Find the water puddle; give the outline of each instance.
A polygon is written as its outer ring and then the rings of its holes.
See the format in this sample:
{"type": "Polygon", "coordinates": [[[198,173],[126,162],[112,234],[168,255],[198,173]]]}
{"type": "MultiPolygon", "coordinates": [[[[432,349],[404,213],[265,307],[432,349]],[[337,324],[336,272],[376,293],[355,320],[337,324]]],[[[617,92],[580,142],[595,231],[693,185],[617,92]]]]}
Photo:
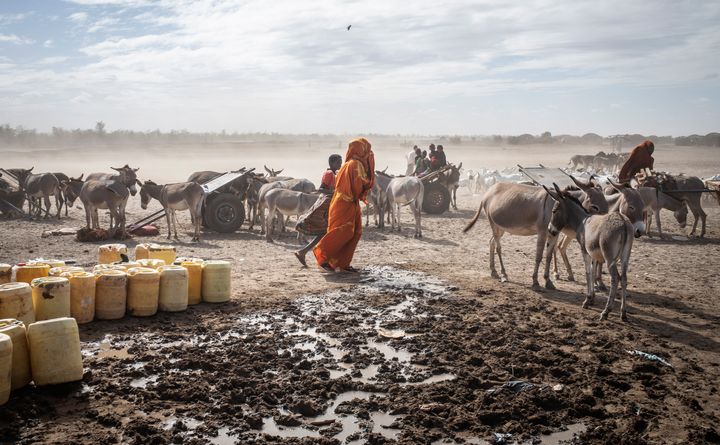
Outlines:
{"type": "Polygon", "coordinates": [[[448,381],[454,380],[458,377],[456,375],[449,373],[443,373],[441,374],[433,375],[421,381],[417,382],[408,382],[400,383],[400,386],[413,386],[426,385],[438,383],[448,381]]]}
{"type": "MultiPolygon", "coordinates": [[[[572,424],[567,426],[565,431],[556,432],[548,435],[544,435],[525,441],[517,441],[501,433],[493,433],[500,437],[504,437],[503,443],[507,445],[563,445],[571,442],[576,435],[585,432],[587,428],[583,423],[572,424]]],[[[498,441],[491,442],[472,436],[466,436],[461,434],[457,435],[462,439],[464,444],[492,445],[490,444],[498,441]]],[[[442,439],[432,442],[432,445],[459,445],[458,442],[452,439],[442,439]]]]}
{"type": "Polygon", "coordinates": [[[159,377],[158,375],[154,375],[150,376],[133,379],[130,383],[130,386],[134,388],[146,388],[149,384],[153,384],[157,382],[159,377]]]}
{"type": "MultiPolygon", "coordinates": [[[[337,413],[338,407],[344,403],[356,400],[369,400],[373,397],[384,397],[384,394],[361,391],[349,391],[338,395],[324,413],[318,416],[305,418],[313,427],[304,425],[291,427],[278,425],[273,417],[265,418],[261,433],[282,438],[315,438],[323,436],[318,428],[328,427],[341,430],[332,436],[342,444],[351,436],[363,431],[362,422],[354,415],[337,413]]],[[[387,438],[394,439],[401,431],[391,427],[401,416],[378,412],[372,412],[369,419],[372,424],[372,431],[381,434],[387,438]]],[[[290,414],[286,411],[279,410],[282,415],[290,414]]]]}

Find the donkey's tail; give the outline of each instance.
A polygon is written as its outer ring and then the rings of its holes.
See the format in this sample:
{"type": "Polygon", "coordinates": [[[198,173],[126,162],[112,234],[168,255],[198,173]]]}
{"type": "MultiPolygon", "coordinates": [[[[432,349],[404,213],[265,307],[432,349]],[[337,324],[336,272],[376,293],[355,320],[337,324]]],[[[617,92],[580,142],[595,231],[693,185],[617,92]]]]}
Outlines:
{"type": "Polygon", "coordinates": [[[473,227],[480,216],[483,210],[484,202],[484,200],[482,200],[476,213],[473,218],[467,225],[463,230],[463,233],[466,233],[473,227]]]}

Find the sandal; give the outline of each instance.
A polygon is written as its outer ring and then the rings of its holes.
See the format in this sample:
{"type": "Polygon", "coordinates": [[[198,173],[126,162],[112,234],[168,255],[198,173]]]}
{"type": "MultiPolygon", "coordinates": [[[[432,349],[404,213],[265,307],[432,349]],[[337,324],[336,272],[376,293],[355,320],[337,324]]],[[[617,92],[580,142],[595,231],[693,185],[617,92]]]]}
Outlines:
{"type": "Polygon", "coordinates": [[[346,267],[348,268],[342,269],[346,272],[355,273],[360,273],[360,270],[355,268],[351,266],[346,267]]]}
{"type": "Polygon", "coordinates": [[[335,272],[335,270],[328,264],[330,263],[323,263],[320,267],[327,272],[335,272]]]}

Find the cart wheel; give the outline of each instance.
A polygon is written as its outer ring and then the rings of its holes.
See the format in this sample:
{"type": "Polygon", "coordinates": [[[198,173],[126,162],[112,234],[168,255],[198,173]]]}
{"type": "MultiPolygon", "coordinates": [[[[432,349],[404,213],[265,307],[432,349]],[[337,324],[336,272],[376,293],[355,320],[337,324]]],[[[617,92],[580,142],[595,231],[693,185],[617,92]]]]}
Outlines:
{"type": "Polygon", "coordinates": [[[448,210],[451,198],[450,194],[446,187],[437,182],[432,182],[424,185],[423,211],[429,214],[441,214],[448,210]]]}
{"type": "Polygon", "coordinates": [[[222,193],[214,197],[207,205],[204,213],[203,218],[207,225],[210,229],[221,233],[230,233],[234,232],[243,224],[245,217],[245,211],[243,201],[236,195],[229,193],[222,193]]]}

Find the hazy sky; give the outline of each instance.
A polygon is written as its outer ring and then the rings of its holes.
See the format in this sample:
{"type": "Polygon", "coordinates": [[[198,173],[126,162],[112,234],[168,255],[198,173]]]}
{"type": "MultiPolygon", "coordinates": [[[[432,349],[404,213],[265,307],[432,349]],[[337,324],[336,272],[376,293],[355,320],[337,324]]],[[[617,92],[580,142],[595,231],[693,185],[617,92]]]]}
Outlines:
{"type": "Polygon", "coordinates": [[[534,133],[602,133],[687,134],[720,131],[720,0],[629,1],[403,1],[241,0],[206,1],[84,0],[58,1],[0,1],[0,122],[47,130],[52,126],[89,128],[102,119],[109,129],[169,129],[242,131],[453,134],[534,133]]]}

